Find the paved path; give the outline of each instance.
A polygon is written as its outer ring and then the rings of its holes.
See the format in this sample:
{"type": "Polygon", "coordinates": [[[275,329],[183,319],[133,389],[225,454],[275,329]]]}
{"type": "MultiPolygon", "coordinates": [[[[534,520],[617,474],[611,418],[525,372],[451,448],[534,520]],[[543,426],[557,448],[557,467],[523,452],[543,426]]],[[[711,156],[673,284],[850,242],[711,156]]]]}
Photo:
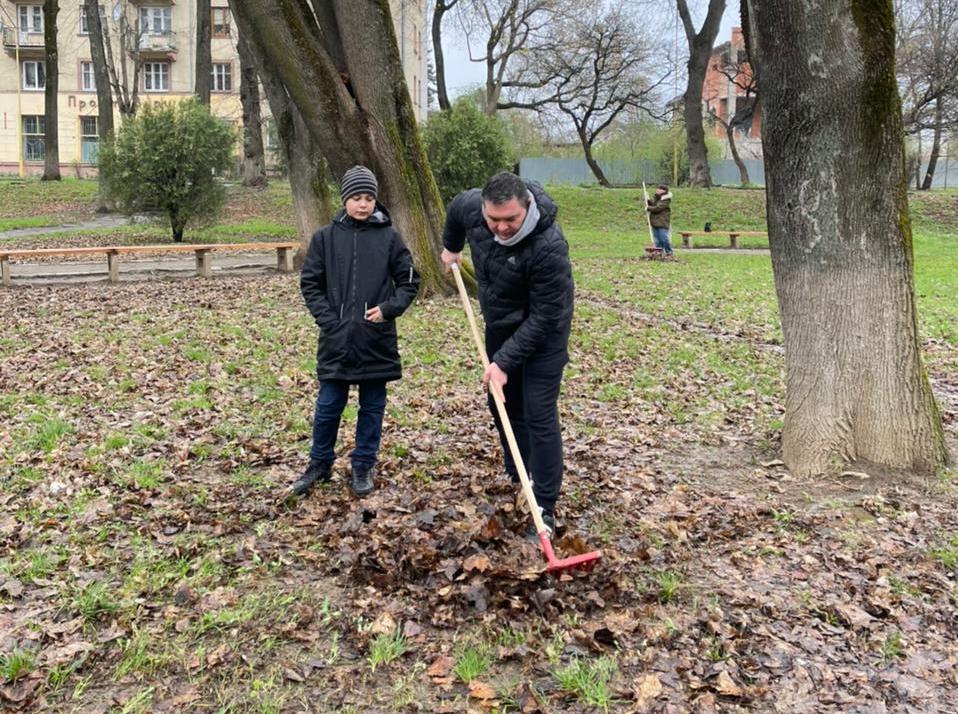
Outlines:
{"type": "MultiPolygon", "coordinates": [[[[11,263],[11,277],[13,285],[41,285],[102,282],[108,281],[108,266],[105,258],[95,262],[73,262],[11,263]]],[[[180,278],[196,276],[196,258],[169,257],[171,258],[129,259],[120,261],[120,282],[143,280],[149,278],[180,278]]],[[[212,255],[212,270],[214,275],[262,274],[276,272],[276,251],[262,251],[247,253],[233,253],[216,255],[215,250],[212,255]]]]}
{"type": "Polygon", "coordinates": [[[107,214],[98,217],[92,221],[56,225],[14,229],[6,231],[0,231],[0,240],[10,240],[38,235],[43,235],[91,229],[113,228],[138,223],[142,223],[145,219],[138,217],[131,218],[127,216],[115,214],[107,214]]]}

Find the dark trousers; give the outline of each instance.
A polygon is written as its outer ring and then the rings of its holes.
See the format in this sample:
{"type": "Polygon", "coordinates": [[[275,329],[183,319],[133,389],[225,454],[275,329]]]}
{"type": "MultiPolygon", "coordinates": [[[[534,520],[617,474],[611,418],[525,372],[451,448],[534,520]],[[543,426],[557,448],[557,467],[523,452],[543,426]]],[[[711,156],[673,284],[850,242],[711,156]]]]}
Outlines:
{"type": "MultiPolygon", "coordinates": [[[[357,383],[359,388],[359,408],[356,427],[355,448],[350,456],[353,468],[370,468],[375,464],[380,444],[387,393],[386,381],[362,381],[357,383]]],[[[309,459],[331,466],[335,459],[335,446],[342,414],[348,399],[349,383],[341,381],[322,381],[316,402],[313,426],[313,441],[309,459]]]]}
{"type": "MultiPolygon", "coordinates": [[[[534,494],[539,505],[549,512],[553,511],[561,488],[563,473],[563,451],[557,402],[561,385],[564,361],[552,359],[544,363],[533,358],[525,363],[521,369],[509,373],[504,390],[506,411],[513,429],[526,470],[532,478],[534,494]]],[[[490,393],[489,403],[505,454],[505,468],[510,475],[517,476],[517,470],[493,399],[490,393]]]]}

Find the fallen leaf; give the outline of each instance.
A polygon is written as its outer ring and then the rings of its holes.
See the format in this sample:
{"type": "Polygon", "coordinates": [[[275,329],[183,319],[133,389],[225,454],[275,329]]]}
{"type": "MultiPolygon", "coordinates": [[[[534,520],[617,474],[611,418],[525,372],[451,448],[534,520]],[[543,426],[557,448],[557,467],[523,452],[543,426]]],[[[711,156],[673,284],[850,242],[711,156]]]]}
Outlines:
{"type": "Polygon", "coordinates": [[[477,680],[474,680],[470,682],[468,690],[471,698],[482,700],[492,700],[496,698],[496,694],[493,688],[490,686],[477,680]]]}
{"type": "Polygon", "coordinates": [[[742,688],[736,684],[729,674],[724,670],[718,673],[715,685],[715,689],[719,694],[731,697],[738,697],[742,696],[743,692],[742,688]]]}

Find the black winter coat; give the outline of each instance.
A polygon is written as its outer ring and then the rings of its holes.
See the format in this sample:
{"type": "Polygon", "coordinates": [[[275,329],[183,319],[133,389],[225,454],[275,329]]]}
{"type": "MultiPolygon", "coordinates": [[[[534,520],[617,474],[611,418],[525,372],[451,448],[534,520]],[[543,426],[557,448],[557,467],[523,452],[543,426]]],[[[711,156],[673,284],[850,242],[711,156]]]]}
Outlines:
{"type": "Polygon", "coordinates": [[[401,364],[398,349],[395,319],[407,309],[418,292],[419,278],[410,254],[384,208],[377,204],[377,211],[365,221],[359,223],[341,210],[330,224],[322,228],[312,237],[301,275],[301,288],[306,304],[320,329],[317,357],[317,376],[320,381],[337,380],[355,382],[366,380],[393,380],[401,378],[401,364]],[[365,319],[365,310],[379,305],[386,321],[374,323],[365,319]]]}
{"type": "Polygon", "coordinates": [[[531,361],[544,366],[562,365],[568,361],[568,341],[573,311],[573,283],[567,243],[560,228],[556,223],[557,206],[537,182],[526,182],[538,205],[540,217],[533,232],[512,247],[497,244],[483,217],[481,191],[474,189],[461,193],[451,203],[448,209],[443,239],[445,247],[452,252],[460,252],[468,239],[479,287],[479,300],[486,326],[486,338],[491,360],[508,373],[531,361]]]}

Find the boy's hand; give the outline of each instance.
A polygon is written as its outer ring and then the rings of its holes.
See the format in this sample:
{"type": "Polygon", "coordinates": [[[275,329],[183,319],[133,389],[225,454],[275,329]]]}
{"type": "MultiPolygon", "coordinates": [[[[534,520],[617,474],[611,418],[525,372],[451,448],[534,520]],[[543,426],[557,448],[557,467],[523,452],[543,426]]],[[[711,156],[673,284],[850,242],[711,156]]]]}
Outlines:
{"type": "Polygon", "coordinates": [[[441,255],[441,259],[445,267],[447,272],[451,271],[451,267],[453,263],[461,263],[461,252],[455,253],[444,248],[441,255]]]}
{"type": "Polygon", "coordinates": [[[487,384],[488,388],[493,389],[498,395],[504,404],[506,400],[504,395],[503,388],[508,380],[508,376],[495,362],[491,362],[485,370],[482,380],[484,384],[487,384]]]}
{"type": "Polygon", "coordinates": [[[385,319],[379,306],[376,306],[367,310],[364,315],[365,319],[375,323],[379,323],[384,322],[384,318],[385,319]]]}

